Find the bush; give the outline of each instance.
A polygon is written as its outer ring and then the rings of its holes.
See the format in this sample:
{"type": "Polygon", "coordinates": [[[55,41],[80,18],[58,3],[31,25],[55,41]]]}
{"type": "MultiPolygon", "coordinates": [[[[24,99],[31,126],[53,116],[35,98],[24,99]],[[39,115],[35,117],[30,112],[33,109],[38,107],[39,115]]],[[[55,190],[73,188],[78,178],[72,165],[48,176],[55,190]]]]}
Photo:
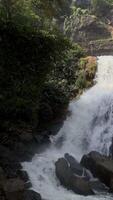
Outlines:
{"type": "Polygon", "coordinates": [[[0,25],[0,80],[1,78],[0,85],[0,111],[1,115],[0,116],[1,120],[5,119],[16,120],[14,121],[20,120],[24,120],[33,121],[37,114],[39,100],[42,88],[43,88],[47,75],[51,70],[54,66],[54,61],[58,62],[62,58],[64,53],[69,48],[69,42],[60,36],[51,35],[26,29],[20,30],[18,28],[15,24],[11,23],[7,23],[1,22],[0,25]]]}
{"type": "Polygon", "coordinates": [[[52,83],[56,83],[58,89],[59,87],[66,95],[70,97],[72,88],[75,87],[76,77],[77,79],[76,75],[78,70],[78,62],[80,58],[84,56],[84,52],[82,48],[78,45],[77,44],[73,44],[69,50],[65,52],[64,58],[59,61],[61,62],[57,62],[53,70],[52,71],[51,78],[49,75],[49,81],[52,83]]]}
{"type": "Polygon", "coordinates": [[[61,89],[57,88],[57,86],[53,84],[46,84],[42,92],[41,98],[40,98],[39,115],[40,116],[39,119],[39,124],[43,124],[43,127],[45,123],[48,123],[58,118],[59,117],[60,117],[65,113],[65,109],[67,108],[69,101],[69,99],[61,89]]]}

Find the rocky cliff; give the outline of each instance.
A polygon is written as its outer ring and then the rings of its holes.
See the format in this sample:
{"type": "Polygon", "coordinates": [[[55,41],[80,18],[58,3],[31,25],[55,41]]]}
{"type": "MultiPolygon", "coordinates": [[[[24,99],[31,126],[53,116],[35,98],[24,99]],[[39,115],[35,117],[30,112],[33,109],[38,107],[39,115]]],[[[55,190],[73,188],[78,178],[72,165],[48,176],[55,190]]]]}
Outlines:
{"type": "Polygon", "coordinates": [[[113,9],[110,10],[108,14],[103,17],[104,16],[98,16],[87,9],[85,9],[77,8],[69,18],[68,16],[65,20],[64,27],[64,31],[67,36],[73,41],[80,44],[85,50],[88,55],[105,55],[112,54],[113,50],[113,9]]]}

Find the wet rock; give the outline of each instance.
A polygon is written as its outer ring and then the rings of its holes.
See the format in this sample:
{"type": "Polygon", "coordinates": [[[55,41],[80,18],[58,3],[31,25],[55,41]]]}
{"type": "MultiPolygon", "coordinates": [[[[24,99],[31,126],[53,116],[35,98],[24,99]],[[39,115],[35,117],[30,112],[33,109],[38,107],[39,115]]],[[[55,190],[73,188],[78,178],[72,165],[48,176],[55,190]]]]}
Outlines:
{"type": "Polygon", "coordinates": [[[74,174],[75,173],[77,175],[82,176],[84,171],[83,167],[79,164],[75,158],[67,153],[65,154],[65,158],[68,162],[70,166],[70,168],[74,174]]]}
{"type": "Polygon", "coordinates": [[[92,180],[91,182],[90,180],[90,185],[95,194],[99,194],[106,193],[108,192],[109,188],[107,187],[102,183],[98,180],[92,180]]]}
{"type": "Polygon", "coordinates": [[[25,185],[25,188],[28,189],[32,187],[32,185],[29,179],[29,177],[26,171],[22,170],[19,170],[17,173],[17,175],[20,179],[24,181],[25,185]]]}
{"type": "Polygon", "coordinates": [[[61,158],[55,163],[56,169],[56,174],[58,178],[60,181],[60,183],[68,189],[73,191],[78,194],[83,195],[90,195],[94,194],[90,187],[89,182],[82,177],[76,176],[71,169],[68,163],[65,158],[61,158]]]}
{"type": "Polygon", "coordinates": [[[109,150],[109,155],[113,160],[113,139],[112,137],[112,142],[110,147],[109,150]]]}
{"type": "Polygon", "coordinates": [[[85,180],[90,180],[92,177],[92,173],[91,175],[90,171],[87,170],[83,167],[82,166],[75,158],[67,153],[65,155],[65,159],[66,159],[70,167],[70,168],[74,174],[85,178],[85,180]]]}
{"type": "Polygon", "coordinates": [[[98,177],[100,180],[101,181],[109,187],[110,187],[113,192],[112,184],[113,176],[113,160],[112,160],[108,157],[104,156],[97,152],[93,151],[94,152],[90,152],[88,155],[84,155],[81,161],[81,164],[85,167],[91,171],[94,176],[94,177],[98,177]]]}
{"type": "Polygon", "coordinates": [[[27,182],[25,182],[25,189],[30,189],[32,186],[31,182],[29,181],[27,182]]]}
{"type": "Polygon", "coordinates": [[[30,190],[26,190],[23,195],[23,200],[41,200],[41,198],[40,194],[35,192],[35,191],[30,190]]]}
{"type": "Polygon", "coordinates": [[[18,170],[17,174],[24,182],[28,182],[29,180],[29,178],[27,172],[23,170],[18,170]]]}
{"type": "Polygon", "coordinates": [[[43,144],[49,144],[50,142],[50,140],[49,135],[50,135],[49,131],[44,131],[40,133],[40,135],[35,134],[34,137],[35,141],[40,145],[43,144]]]}

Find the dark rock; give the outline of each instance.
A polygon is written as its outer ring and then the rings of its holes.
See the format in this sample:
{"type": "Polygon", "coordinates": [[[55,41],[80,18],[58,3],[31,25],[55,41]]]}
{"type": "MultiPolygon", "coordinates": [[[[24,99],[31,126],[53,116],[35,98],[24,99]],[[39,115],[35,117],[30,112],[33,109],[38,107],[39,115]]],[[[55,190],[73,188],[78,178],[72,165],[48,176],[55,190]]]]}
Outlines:
{"type": "Polygon", "coordinates": [[[110,191],[113,192],[113,178],[111,178],[110,185],[110,191]]]}
{"type": "Polygon", "coordinates": [[[19,161],[22,162],[26,160],[30,160],[32,157],[33,153],[31,149],[32,148],[29,148],[28,144],[25,143],[25,144],[22,142],[19,141],[17,142],[18,141],[14,142],[11,144],[13,145],[9,144],[9,149],[11,149],[14,153],[15,151],[15,154],[18,158],[19,161]]]}
{"type": "Polygon", "coordinates": [[[90,185],[95,194],[106,193],[108,192],[109,188],[107,187],[102,183],[98,180],[92,180],[91,182],[90,180],[90,185]]]}
{"type": "Polygon", "coordinates": [[[20,134],[19,135],[19,136],[21,140],[21,141],[25,142],[29,142],[33,140],[33,138],[32,131],[28,130],[30,131],[26,130],[28,131],[24,131],[20,134]]]}
{"type": "Polygon", "coordinates": [[[0,169],[0,184],[5,181],[6,177],[5,173],[2,168],[1,166],[0,169]]]}
{"type": "Polygon", "coordinates": [[[110,147],[109,150],[109,155],[113,160],[113,139],[112,137],[112,142],[110,147]]]}
{"type": "Polygon", "coordinates": [[[25,188],[24,183],[21,179],[17,178],[13,179],[8,179],[8,180],[4,182],[3,189],[6,196],[6,199],[9,200],[22,200],[22,193],[23,193],[25,188]]]}
{"type": "Polygon", "coordinates": [[[31,182],[29,181],[27,182],[25,182],[25,189],[30,189],[32,186],[31,182]]]}
{"type": "Polygon", "coordinates": [[[87,181],[88,180],[89,180],[93,178],[93,177],[92,173],[88,170],[84,168],[84,172],[83,175],[87,181]]]}
{"type": "Polygon", "coordinates": [[[83,166],[79,163],[78,162],[75,158],[67,153],[65,155],[65,159],[66,159],[70,167],[70,168],[74,174],[79,175],[77,176],[81,176],[85,178],[85,180],[90,180],[92,177],[92,175],[89,171],[82,167],[83,166]]]}
{"type": "Polygon", "coordinates": [[[14,153],[8,149],[8,148],[1,145],[0,146],[0,164],[1,166],[4,170],[6,177],[11,178],[16,177],[17,175],[17,171],[22,168],[21,165],[18,160],[14,153]]]}
{"type": "Polygon", "coordinates": [[[83,195],[92,195],[93,193],[93,192],[90,187],[89,184],[89,182],[82,177],[75,176],[75,175],[72,171],[68,164],[68,163],[64,158],[60,158],[55,164],[56,168],[56,174],[58,178],[60,181],[60,183],[68,189],[73,191],[78,194],[83,195]]]}
{"type": "Polygon", "coordinates": [[[29,177],[26,171],[22,170],[19,170],[18,169],[17,174],[24,182],[28,182],[29,181],[29,177]]]}
{"type": "Polygon", "coordinates": [[[56,169],[56,174],[62,185],[66,186],[68,189],[70,188],[69,181],[72,175],[72,174],[67,162],[64,158],[62,158],[58,159],[59,160],[55,163],[56,169]]]}
{"type": "Polygon", "coordinates": [[[3,190],[0,188],[0,200],[6,200],[6,197],[3,190]]]}
{"type": "Polygon", "coordinates": [[[68,162],[73,173],[75,173],[77,175],[82,176],[83,174],[84,169],[83,168],[78,162],[75,158],[67,153],[65,154],[65,158],[68,162]]]}
{"type": "Polygon", "coordinates": [[[11,193],[17,191],[23,191],[24,189],[24,181],[20,180],[22,179],[16,178],[14,179],[7,179],[5,182],[3,187],[5,192],[8,193],[6,192],[11,193]]]}
{"type": "Polygon", "coordinates": [[[109,187],[110,187],[113,192],[112,184],[113,176],[113,160],[112,160],[108,157],[104,156],[97,152],[94,151],[88,154],[89,155],[84,155],[81,161],[81,164],[85,167],[91,171],[94,176],[94,177],[98,177],[100,180],[101,181],[109,187]]]}
{"type": "Polygon", "coordinates": [[[30,190],[26,190],[23,195],[23,200],[41,200],[41,198],[40,194],[35,192],[35,191],[30,190]]]}

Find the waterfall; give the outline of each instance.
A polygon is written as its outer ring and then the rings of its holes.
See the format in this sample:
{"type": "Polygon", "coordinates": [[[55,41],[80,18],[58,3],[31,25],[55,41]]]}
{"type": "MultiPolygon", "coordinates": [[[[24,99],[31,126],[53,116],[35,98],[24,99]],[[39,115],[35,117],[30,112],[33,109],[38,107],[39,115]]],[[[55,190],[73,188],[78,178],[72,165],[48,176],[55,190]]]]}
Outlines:
{"type": "Polygon", "coordinates": [[[88,197],[80,196],[75,194],[71,191],[67,190],[61,186],[55,174],[55,167],[54,163],[58,158],[63,156],[65,153],[69,153],[75,157],[79,162],[83,155],[93,150],[98,151],[107,155],[109,154],[109,149],[113,135],[113,56],[102,56],[97,58],[98,67],[95,79],[95,85],[89,90],[84,92],[81,96],[79,100],[75,100],[71,102],[69,106],[69,110],[71,114],[65,121],[63,126],[57,135],[51,138],[52,143],[50,147],[44,152],[34,156],[31,162],[27,162],[23,163],[23,167],[28,173],[33,186],[33,189],[41,194],[44,200],[105,200],[105,199],[109,200],[113,199],[109,195],[88,197]],[[61,144],[59,145],[60,140],[61,144]]]}

